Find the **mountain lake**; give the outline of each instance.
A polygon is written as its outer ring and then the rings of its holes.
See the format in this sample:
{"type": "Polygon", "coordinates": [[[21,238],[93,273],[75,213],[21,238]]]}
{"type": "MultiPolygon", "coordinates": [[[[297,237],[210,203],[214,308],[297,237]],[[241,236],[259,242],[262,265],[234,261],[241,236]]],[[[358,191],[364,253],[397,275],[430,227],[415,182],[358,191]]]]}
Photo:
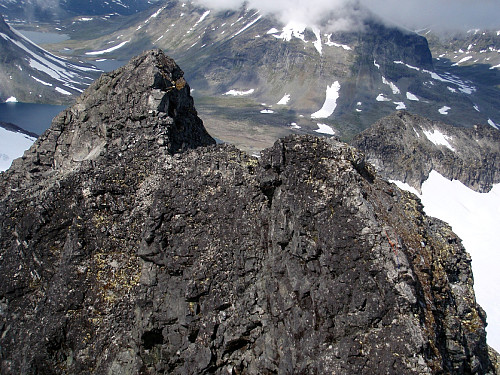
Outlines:
{"type": "Polygon", "coordinates": [[[45,104],[25,103],[18,102],[16,103],[0,103],[0,121],[14,124],[26,130],[39,135],[43,133],[50,125],[54,117],[67,107],[63,105],[53,105],[45,104]]]}

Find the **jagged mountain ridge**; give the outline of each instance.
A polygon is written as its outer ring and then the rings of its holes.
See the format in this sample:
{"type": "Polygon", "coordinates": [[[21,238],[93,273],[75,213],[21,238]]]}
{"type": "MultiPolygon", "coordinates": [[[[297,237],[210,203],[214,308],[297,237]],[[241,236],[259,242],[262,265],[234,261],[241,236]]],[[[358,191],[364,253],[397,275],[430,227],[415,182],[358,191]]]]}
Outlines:
{"type": "Polygon", "coordinates": [[[433,121],[402,111],[382,119],[370,128],[359,134],[352,140],[351,144],[358,149],[366,154],[367,160],[374,165],[377,171],[383,178],[397,180],[405,182],[419,190],[431,171],[435,170],[450,180],[458,180],[475,191],[486,192],[490,190],[493,184],[500,183],[500,132],[489,126],[475,126],[471,128],[458,128],[439,122],[433,121]],[[384,137],[379,136],[384,133],[384,137]]]}
{"type": "Polygon", "coordinates": [[[33,0],[20,1],[12,0],[0,0],[0,13],[4,13],[12,19],[19,19],[31,21],[51,21],[78,15],[84,15],[91,16],[95,15],[118,14],[126,15],[140,12],[153,6],[159,1],[150,0],[146,1],[130,0],[87,1],[85,2],[75,0],[39,1],[33,0]]]}
{"type": "Polygon", "coordinates": [[[366,22],[364,31],[334,33],[297,24],[284,25],[273,18],[251,9],[219,12],[182,2],[166,1],[155,10],[146,11],[141,20],[135,19],[128,27],[97,39],[82,43],[74,52],[81,55],[91,51],[122,45],[122,47],[98,58],[127,58],[146,46],[157,46],[167,51],[189,70],[189,80],[195,89],[203,110],[205,99],[211,115],[237,121],[243,108],[246,118],[252,118],[254,122],[267,122],[275,126],[288,127],[293,123],[310,133],[318,129],[317,123],[327,124],[340,136],[349,138],[382,117],[402,108],[432,119],[467,127],[477,124],[499,123],[496,88],[488,86],[490,81],[484,79],[478,83],[460,77],[460,68],[450,71],[440,65],[434,65],[426,40],[415,33],[385,26],[373,21],[366,22]],[[335,108],[333,113],[311,118],[324,106],[328,92],[330,97],[328,108],[335,108]],[[223,94],[231,91],[243,94],[235,98],[223,94]]]}
{"type": "Polygon", "coordinates": [[[7,25],[0,14],[0,46],[2,53],[0,60],[0,101],[3,102],[12,96],[19,101],[34,102],[68,103],[73,102],[78,95],[94,81],[101,72],[92,65],[78,64],[56,56],[37,46],[7,25]]]}
{"type": "Polygon", "coordinates": [[[424,216],[417,198],[376,177],[360,153],[343,143],[309,136],[283,138],[256,160],[228,145],[214,146],[198,118],[180,68],[158,50],[143,54],[118,71],[102,76],[75,105],[56,118],[51,128],[0,179],[0,257],[0,357],[2,374],[51,373],[55,374],[154,373],[371,373],[383,370],[388,373],[495,373],[487,354],[483,312],[474,299],[469,258],[459,240],[443,222],[424,216]],[[81,141],[89,139],[95,147],[82,152],[81,141]]]}

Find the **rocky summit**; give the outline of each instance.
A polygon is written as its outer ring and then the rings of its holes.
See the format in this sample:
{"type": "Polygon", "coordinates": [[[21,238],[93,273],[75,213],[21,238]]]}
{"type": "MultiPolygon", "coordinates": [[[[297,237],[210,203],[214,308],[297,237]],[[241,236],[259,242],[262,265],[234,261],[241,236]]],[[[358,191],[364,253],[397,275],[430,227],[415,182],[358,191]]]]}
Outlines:
{"type": "Polygon", "coordinates": [[[495,374],[486,343],[485,314],[475,301],[470,259],[456,235],[443,222],[425,216],[418,198],[377,177],[361,153],[344,143],[311,136],[292,136],[278,141],[257,160],[229,145],[215,145],[197,115],[180,67],[158,50],[144,53],[119,70],[103,76],[85,92],[75,105],[57,117],[49,130],[0,179],[0,373],[5,374],[372,374],[495,374]]]}

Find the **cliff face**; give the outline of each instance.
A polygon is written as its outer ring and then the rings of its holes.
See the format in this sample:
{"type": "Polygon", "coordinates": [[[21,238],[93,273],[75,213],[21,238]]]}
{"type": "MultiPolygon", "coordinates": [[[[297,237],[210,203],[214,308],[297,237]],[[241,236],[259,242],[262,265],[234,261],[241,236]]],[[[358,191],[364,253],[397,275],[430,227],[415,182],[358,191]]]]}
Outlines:
{"type": "Polygon", "coordinates": [[[500,132],[492,127],[477,125],[471,128],[460,128],[429,120],[420,116],[401,111],[380,120],[370,128],[356,136],[351,144],[366,154],[368,161],[373,164],[381,177],[406,182],[418,189],[428,177],[431,171],[435,170],[450,180],[456,179],[472,189],[481,192],[489,191],[494,183],[500,183],[500,132]]]}
{"type": "Polygon", "coordinates": [[[494,373],[487,352],[484,315],[474,298],[469,258],[459,240],[443,222],[424,216],[419,200],[376,177],[359,152],[343,143],[308,136],[284,138],[255,159],[228,145],[214,146],[196,115],[179,67],[157,50],[143,54],[121,70],[100,79],[77,104],[56,119],[51,129],[0,179],[0,357],[2,374],[87,374],[318,373],[359,374],[494,373]]]}

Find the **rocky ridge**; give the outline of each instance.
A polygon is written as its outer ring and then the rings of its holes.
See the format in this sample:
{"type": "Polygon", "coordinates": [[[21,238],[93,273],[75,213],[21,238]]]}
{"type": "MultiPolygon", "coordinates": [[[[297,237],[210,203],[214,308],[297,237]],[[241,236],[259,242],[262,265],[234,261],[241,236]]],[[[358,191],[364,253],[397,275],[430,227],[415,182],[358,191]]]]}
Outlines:
{"type": "Polygon", "coordinates": [[[158,50],[142,54],[122,69],[102,77],[73,106],[56,118],[51,128],[0,179],[0,369],[2,374],[126,374],[283,373],[494,374],[484,334],[485,315],[475,301],[470,259],[456,236],[445,223],[425,216],[417,198],[376,177],[363,155],[348,145],[311,136],[292,136],[278,141],[257,160],[229,145],[214,145],[196,114],[180,67],[158,50]]]}
{"type": "Polygon", "coordinates": [[[422,183],[428,178],[430,171],[435,170],[450,180],[458,180],[475,191],[486,192],[490,190],[492,185],[500,182],[500,132],[492,127],[477,125],[471,128],[461,128],[430,120],[404,111],[400,111],[379,121],[370,128],[356,136],[350,144],[366,154],[367,160],[374,166],[382,178],[403,181],[420,190],[422,183]]]}

